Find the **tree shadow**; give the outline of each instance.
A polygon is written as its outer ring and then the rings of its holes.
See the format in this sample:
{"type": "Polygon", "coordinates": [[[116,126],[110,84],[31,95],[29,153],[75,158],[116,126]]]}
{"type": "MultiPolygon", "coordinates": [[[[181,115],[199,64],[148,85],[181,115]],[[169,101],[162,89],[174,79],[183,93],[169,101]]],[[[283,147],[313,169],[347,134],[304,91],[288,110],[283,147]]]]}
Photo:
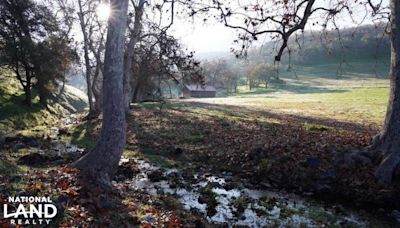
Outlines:
{"type": "Polygon", "coordinates": [[[275,113],[270,111],[257,111],[243,107],[187,101],[183,103],[170,104],[168,108],[161,111],[153,108],[136,107],[135,111],[128,115],[128,133],[127,144],[129,149],[136,150],[146,158],[160,166],[167,168],[177,168],[187,175],[210,173],[214,175],[220,175],[225,172],[231,172],[235,176],[254,184],[261,188],[265,188],[264,182],[277,188],[283,188],[291,190],[321,193],[326,196],[332,196],[335,202],[339,201],[370,203],[382,205],[391,201],[394,196],[391,191],[382,195],[377,194],[379,187],[374,181],[373,173],[374,165],[372,164],[351,169],[337,166],[336,156],[341,153],[346,153],[356,150],[361,150],[370,144],[372,138],[378,131],[378,127],[326,118],[319,118],[290,114],[275,113]],[[380,197],[386,200],[380,201],[380,197]],[[363,185],[361,189],[359,183],[363,185]]]}
{"type": "Polygon", "coordinates": [[[12,134],[17,129],[27,129],[32,127],[36,127],[39,123],[43,124],[48,116],[43,111],[46,110],[44,107],[36,102],[32,102],[31,107],[27,106],[24,101],[24,95],[12,95],[7,99],[3,99],[3,103],[0,103],[0,136],[2,135],[4,136],[11,133],[12,134]],[[43,112],[43,116],[39,113],[43,112]]]}
{"type": "Polygon", "coordinates": [[[332,160],[334,152],[365,147],[376,131],[373,127],[360,124],[329,119],[317,118],[288,114],[275,113],[268,111],[257,111],[242,107],[226,105],[210,104],[195,102],[185,102],[186,105],[173,106],[163,111],[145,108],[137,110],[128,117],[128,145],[135,147],[151,160],[156,156],[160,159],[164,157],[170,164],[190,162],[198,162],[203,165],[222,170],[226,169],[240,171],[243,167],[251,169],[257,161],[253,160],[252,156],[262,159],[266,152],[272,157],[283,151],[292,158],[296,157],[300,160],[306,160],[308,156],[326,156],[326,160],[332,160]],[[325,148],[325,153],[321,154],[321,148],[325,148]],[[264,117],[264,119],[258,119],[253,116],[264,117]],[[363,134],[363,140],[358,139],[363,134]],[[325,145],[318,145],[321,141],[325,145]]]}
{"type": "Polygon", "coordinates": [[[19,118],[23,119],[23,117],[29,114],[34,113],[40,112],[43,108],[40,104],[33,103],[31,107],[27,106],[23,101],[23,96],[25,95],[20,95],[18,96],[14,96],[8,101],[2,104],[0,104],[0,121],[8,119],[12,117],[17,118],[19,118]]]}
{"type": "MultiPolygon", "coordinates": [[[[223,113],[228,116],[240,116],[238,117],[254,116],[275,119],[277,120],[290,122],[291,125],[302,126],[300,125],[308,124],[323,125],[327,127],[335,128],[340,130],[357,131],[377,131],[380,126],[368,124],[368,125],[347,121],[339,120],[328,118],[323,118],[307,116],[300,115],[296,114],[282,113],[273,112],[272,110],[260,110],[254,109],[247,107],[231,105],[221,104],[213,104],[202,102],[188,101],[189,106],[197,107],[210,110],[218,111],[223,113]]],[[[185,111],[190,111],[189,109],[185,111]]]]}
{"type": "Polygon", "coordinates": [[[267,94],[279,92],[285,92],[297,94],[328,93],[341,93],[346,92],[349,90],[341,89],[334,89],[323,87],[316,86],[312,86],[308,84],[300,82],[292,83],[288,83],[282,82],[284,83],[274,83],[267,88],[257,87],[252,90],[236,94],[237,96],[244,95],[254,95],[267,94]]]}
{"type": "Polygon", "coordinates": [[[98,119],[89,119],[75,128],[71,134],[71,143],[83,148],[89,149],[93,149],[95,146],[100,132],[101,126],[101,121],[98,119]]]}

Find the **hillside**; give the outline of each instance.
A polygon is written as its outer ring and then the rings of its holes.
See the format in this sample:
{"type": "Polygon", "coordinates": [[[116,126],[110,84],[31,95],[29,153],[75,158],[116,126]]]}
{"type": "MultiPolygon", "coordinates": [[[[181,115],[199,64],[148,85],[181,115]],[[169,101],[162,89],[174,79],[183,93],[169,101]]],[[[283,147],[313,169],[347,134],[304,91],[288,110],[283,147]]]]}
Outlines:
{"type": "MultiPolygon", "coordinates": [[[[24,95],[19,83],[11,71],[0,69],[0,93],[0,135],[4,136],[10,133],[15,133],[16,130],[38,130],[45,129],[49,126],[59,121],[59,116],[65,113],[83,111],[87,105],[87,101],[84,93],[81,91],[70,86],[66,86],[64,92],[58,95],[57,95],[59,102],[55,103],[53,102],[49,105],[49,109],[47,110],[40,105],[37,97],[33,100],[32,107],[28,107],[23,104],[24,95]]],[[[32,92],[35,96],[35,91],[32,92]]]]}
{"type": "MultiPolygon", "coordinates": [[[[342,63],[342,68],[352,71],[352,70],[364,72],[377,71],[382,74],[382,70],[387,71],[389,65],[390,53],[390,42],[383,25],[372,26],[372,24],[355,28],[349,28],[341,30],[333,30],[325,32],[315,31],[308,31],[296,37],[292,37],[288,45],[291,52],[290,58],[287,50],[283,53],[281,64],[288,64],[312,67],[316,65],[321,66],[328,64],[338,64],[342,63]],[[358,65],[362,64],[362,67],[353,67],[350,63],[356,63],[353,65],[358,65]]],[[[262,46],[249,51],[249,60],[257,62],[263,61],[272,62],[275,55],[277,47],[279,47],[279,43],[275,42],[269,42],[262,46]]]]}
{"type": "MultiPolygon", "coordinates": [[[[297,37],[290,40],[289,45],[291,52],[290,59],[287,50],[283,54],[281,62],[276,64],[275,68],[279,71],[279,76],[292,78],[306,76],[328,78],[348,78],[352,77],[369,78],[387,78],[390,62],[390,46],[388,37],[382,25],[376,27],[368,25],[355,28],[350,28],[337,31],[329,31],[324,33],[320,31],[307,31],[297,37]],[[340,39],[337,39],[338,33],[340,33],[340,39]]],[[[247,72],[251,71],[251,68],[258,64],[274,64],[273,60],[279,46],[278,42],[268,42],[263,45],[258,47],[254,47],[249,50],[247,58],[243,59],[237,59],[230,53],[201,53],[196,56],[203,62],[217,62],[224,59],[233,72],[238,72],[244,80],[247,76],[247,72]]]]}

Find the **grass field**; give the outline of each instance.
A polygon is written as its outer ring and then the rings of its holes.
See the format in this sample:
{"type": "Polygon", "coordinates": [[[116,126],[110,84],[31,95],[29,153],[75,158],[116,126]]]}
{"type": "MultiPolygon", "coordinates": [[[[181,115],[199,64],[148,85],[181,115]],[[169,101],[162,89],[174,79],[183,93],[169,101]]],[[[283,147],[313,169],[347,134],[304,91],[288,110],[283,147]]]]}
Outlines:
{"type": "MultiPolygon", "coordinates": [[[[302,129],[314,131],[323,131],[334,138],[329,140],[340,140],[332,144],[338,145],[354,144],[350,148],[367,145],[372,137],[379,129],[383,122],[386,109],[389,91],[389,83],[387,79],[356,77],[341,79],[320,78],[303,76],[299,79],[283,78],[283,83],[273,84],[268,88],[257,88],[251,91],[245,86],[240,87],[237,94],[226,97],[174,100],[161,104],[157,102],[147,102],[139,104],[135,104],[132,113],[134,118],[128,118],[128,125],[134,138],[133,142],[144,141],[143,146],[138,151],[158,151],[153,148],[148,148],[153,141],[158,141],[165,137],[167,144],[175,144],[182,148],[196,151],[202,148],[206,151],[212,150],[209,146],[205,150],[201,144],[205,141],[210,143],[216,141],[215,149],[219,145],[233,151],[233,145],[238,146],[237,142],[242,141],[250,135],[257,140],[246,146],[247,150],[255,146],[264,144],[266,138],[275,136],[278,131],[282,131],[282,135],[288,134],[291,140],[298,141],[294,133],[302,129]],[[225,132],[227,139],[221,139],[223,134],[215,135],[208,140],[203,140],[215,130],[209,131],[203,129],[216,127],[214,126],[231,126],[230,134],[225,132]],[[226,146],[225,143],[231,136],[238,139],[232,145],[226,146]],[[345,142],[340,141],[343,135],[348,134],[342,132],[350,132],[345,142]],[[360,142],[358,134],[363,134],[368,132],[360,142]]],[[[132,150],[137,150],[136,145],[132,150]]]]}
{"type": "Polygon", "coordinates": [[[331,191],[346,195],[350,193],[353,198],[362,201],[374,200],[373,196],[379,188],[373,180],[373,165],[350,171],[345,169],[335,169],[335,158],[339,154],[362,149],[369,145],[383,123],[389,92],[389,84],[387,79],[352,77],[337,79],[309,77],[302,76],[300,79],[284,78],[282,83],[272,85],[268,88],[260,88],[250,91],[244,86],[239,88],[239,93],[227,97],[173,100],[164,103],[150,102],[135,104],[128,118],[127,150],[124,156],[143,156],[159,166],[170,168],[174,167],[188,173],[204,169],[211,173],[231,172],[256,183],[263,181],[271,182],[289,189],[315,189],[318,178],[326,172],[334,170],[337,175],[331,191]],[[304,165],[311,159],[316,159],[319,163],[317,170],[304,165]]]}
{"type": "Polygon", "coordinates": [[[251,91],[245,86],[239,87],[239,93],[228,97],[219,98],[195,99],[184,100],[187,102],[196,102],[219,105],[228,105],[237,106],[256,111],[268,111],[276,113],[283,113],[311,117],[324,118],[349,121],[350,122],[370,124],[381,124],[385,114],[389,91],[389,83],[387,79],[367,78],[355,77],[343,79],[334,79],[311,77],[303,77],[299,79],[284,79],[284,82],[279,84],[273,84],[268,88],[257,88],[251,91]]]}

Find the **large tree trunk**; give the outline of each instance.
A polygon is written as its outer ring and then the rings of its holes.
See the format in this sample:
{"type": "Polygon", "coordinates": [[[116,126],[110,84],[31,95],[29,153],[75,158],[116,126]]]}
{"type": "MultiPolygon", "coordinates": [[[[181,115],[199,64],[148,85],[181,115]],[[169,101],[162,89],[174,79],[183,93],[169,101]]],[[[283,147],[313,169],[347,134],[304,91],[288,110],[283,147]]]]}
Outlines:
{"type": "Polygon", "coordinates": [[[372,149],[379,152],[378,154],[381,162],[375,173],[375,175],[380,183],[385,184],[390,184],[400,160],[400,61],[399,57],[400,51],[400,18],[398,18],[400,11],[400,2],[397,0],[390,0],[391,8],[391,56],[390,79],[390,93],[388,106],[383,128],[379,135],[374,140],[372,149]]]}
{"type": "Polygon", "coordinates": [[[103,120],[102,124],[101,137],[94,150],[92,150],[74,164],[77,167],[81,170],[81,174],[90,177],[92,181],[104,187],[110,186],[112,178],[115,173],[125,145],[126,135],[126,128],[123,89],[123,54],[125,37],[125,33],[127,22],[127,16],[128,0],[111,0],[110,4],[112,9],[111,15],[108,20],[108,27],[104,67],[103,90],[103,120]]]}
{"type": "Polygon", "coordinates": [[[134,79],[133,70],[134,54],[136,43],[138,42],[142,27],[141,21],[142,19],[144,5],[146,1],[144,0],[140,0],[138,6],[135,7],[135,18],[133,30],[131,31],[130,38],[126,52],[125,56],[124,73],[124,97],[125,107],[126,111],[129,111],[129,106],[131,102],[133,97],[134,87],[134,79]]]}

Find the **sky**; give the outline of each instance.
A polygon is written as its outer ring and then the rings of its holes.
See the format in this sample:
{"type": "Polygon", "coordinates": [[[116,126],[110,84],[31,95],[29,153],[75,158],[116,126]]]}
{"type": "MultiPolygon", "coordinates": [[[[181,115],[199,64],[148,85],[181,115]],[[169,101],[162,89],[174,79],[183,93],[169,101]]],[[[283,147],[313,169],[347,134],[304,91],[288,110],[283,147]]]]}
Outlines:
{"type": "MultiPolygon", "coordinates": [[[[204,16],[189,18],[186,16],[175,16],[173,25],[170,31],[170,33],[180,40],[184,47],[188,48],[189,51],[194,51],[198,54],[211,53],[229,53],[231,48],[236,46],[232,43],[237,37],[237,32],[233,29],[225,27],[222,23],[211,20],[207,20],[206,24],[203,20],[204,16]]],[[[372,21],[369,17],[365,18],[365,8],[361,7],[352,7],[353,11],[352,17],[353,16],[359,24],[372,24],[372,21]]],[[[348,14],[337,15],[337,25],[342,28],[358,25],[350,19],[348,14]]],[[[322,20],[319,15],[314,15],[310,17],[306,30],[314,29],[321,29],[321,26],[311,26],[312,23],[322,20]]],[[[332,2],[337,2],[337,0],[316,0],[314,7],[323,7],[328,8],[332,2]]],[[[232,7],[241,8],[237,5],[258,0],[232,0],[232,7]]],[[[271,40],[268,34],[263,36],[258,38],[260,39],[254,46],[260,45],[271,40]]],[[[107,15],[101,15],[104,14],[108,14],[107,7],[98,7],[98,16],[107,18],[107,15]]],[[[233,23],[241,25],[240,22],[244,19],[237,20],[233,19],[233,23]]],[[[388,0],[383,0],[382,5],[388,5],[388,0]]],[[[371,0],[375,3],[382,0],[371,0]]],[[[169,17],[166,22],[169,23],[169,17]]]]}
{"type": "MultiPolygon", "coordinates": [[[[197,54],[215,52],[229,52],[230,48],[234,47],[233,41],[237,36],[235,29],[228,28],[217,22],[208,22],[206,25],[201,19],[195,20],[184,18],[177,18],[177,19],[172,28],[171,33],[175,36],[180,39],[182,44],[190,50],[194,50],[197,54]]],[[[353,14],[353,18],[355,18],[357,23],[364,24],[372,24],[373,22],[369,17],[365,18],[365,8],[355,8],[353,14]]],[[[337,25],[342,28],[358,25],[352,21],[348,15],[344,14],[338,16],[337,25]]],[[[314,29],[321,29],[319,28],[309,26],[314,22],[321,20],[317,15],[311,17],[305,30],[314,29]]],[[[321,6],[327,7],[330,3],[330,0],[317,0],[314,7],[321,6]]],[[[269,36],[264,36],[259,39],[260,41],[258,44],[269,41],[269,36]]],[[[388,5],[388,0],[383,0],[382,5],[388,5]]]]}
{"type": "Polygon", "coordinates": [[[217,23],[210,24],[196,23],[181,23],[173,28],[172,34],[175,34],[188,49],[196,51],[197,53],[220,52],[229,52],[230,48],[233,46],[232,43],[236,36],[236,32],[232,29],[230,29],[221,24],[217,23]]]}

